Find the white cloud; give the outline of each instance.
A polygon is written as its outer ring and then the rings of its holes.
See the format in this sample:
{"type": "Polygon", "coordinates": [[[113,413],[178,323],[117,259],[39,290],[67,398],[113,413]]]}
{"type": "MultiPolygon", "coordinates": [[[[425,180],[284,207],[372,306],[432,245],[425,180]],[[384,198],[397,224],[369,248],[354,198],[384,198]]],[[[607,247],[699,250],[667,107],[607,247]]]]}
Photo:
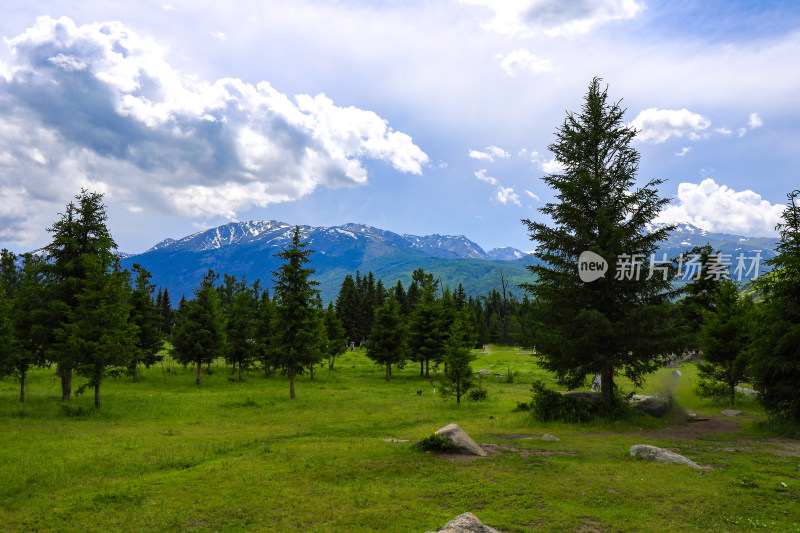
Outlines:
{"type": "Polygon", "coordinates": [[[541,170],[548,174],[557,174],[562,172],[566,169],[563,165],[554,158],[553,159],[540,162],[540,166],[541,170]]]}
{"type": "Polygon", "coordinates": [[[764,124],[758,113],[752,113],[749,115],[748,126],[751,130],[761,127],[764,124]]]}
{"type": "Polygon", "coordinates": [[[534,193],[526,189],[525,191],[527,195],[531,197],[534,200],[538,202],[540,201],[540,197],[534,193]]]}
{"type": "Polygon", "coordinates": [[[489,185],[497,185],[498,181],[494,177],[486,175],[486,171],[484,168],[473,173],[478,180],[491,184],[489,185]]]}
{"type": "Polygon", "coordinates": [[[745,127],[742,127],[737,129],[737,134],[740,138],[744,136],[746,134],[747,130],[745,127]]]}
{"type": "Polygon", "coordinates": [[[679,157],[683,157],[690,152],[692,148],[690,147],[683,147],[680,152],[676,152],[675,155],[675,156],[679,157]]]}
{"type": "Polygon", "coordinates": [[[163,49],[150,38],[141,37],[118,21],[78,26],[68,18],[39,17],[32,29],[5,41],[12,53],[13,64],[3,67],[0,88],[7,109],[0,117],[0,150],[5,164],[0,168],[0,204],[21,203],[0,209],[0,239],[18,243],[32,225],[42,227],[36,213],[56,211],[78,190],[81,183],[103,183],[109,195],[129,207],[147,205],[168,213],[186,216],[232,216],[251,207],[295,200],[321,187],[353,186],[368,183],[368,173],[361,160],[372,159],[390,163],[398,172],[420,174],[429,157],[403,132],[395,131],[376,113],[354,107],[340,107],[323,94],[286,96],[264,81],[255,85],[227,77],[210,83],[180,73],[167,62],[163,49]],[[23,188],[16,185],[24,175],[23,188]]]}
{"type": "Polygon", "coordinates": [[[227,36],[224,32],[220,31],[213,31],[209,33],[211,34],[211,36],[221,41],[225,41],[227,40],[227,36]]]}
{"type": "Polygon", "coordinates": [[[510,154],[506,151],[496,146],[488,146],[485,152],[469,149],[469,157],[474,159],[492,162],[497,158],[505,159],[510,157],[510,154]]]}
{"type": "Polygon", "coordinates": [[[731,135],[732,131],[731,130],[727,128],[722,127],[720,128],[716,128],[713,130],[717,133],[724,135],[731,135]]]}
{"type": "Polygon", "coordinates": [[[736,191],[724,185],[718,185],[712,178],[706,178],[699,184],[681,183],[678,188],[676,202],[666,207],[654,222],[677,223],[687,222],[709,231],[723,232],[753,236],[775,235],[774,227],[780,220],[785,206],[778,204],[771,204],[752,190],[736,191]]]}
{"type": "Polygon", "coordinates": [[[501,203],[505,205],[510,202],[518,206],[522,206],[518,195],[514,192],[513,188],[508,188],[500,186],[497,192],[497,198],[501,203]]]}
{"type": "Polygon", "coordinates": [[[506,34],[528,36],[538,34],[544,34],[549,36],[576,35],[587,33],[596,27],[613,21],[628,19],[637,15],[643,9],[644,4],[635,0],[590,0],[574,1],[552,0],[460,0],[462,4],[482,6],[492,10],[494,17],[484,24],[484,28],[506,34]]]}
{"type": "Polygon", "coordinates": [[[522,71],[528,71],[534,73],[542,73],[551,71],[553,69],[551,60],[537,57],[524,49],[519,49],[511,52],[506,55],[498,54],[495,57],[500,60],[500,66],[508,75],[513,76],[522,71]]]}
{"type": "Polygon", "coordinates": [[[686,109],[676,110],[649,108],[640,112],[629,125],[639,132],[636,138],[641,141],[656,144],[661,143],[672,137],[686,137],[695,141],[701,137],[697,134],[710,126],[711,121],[699,114],[694,113],[686,109]]]}

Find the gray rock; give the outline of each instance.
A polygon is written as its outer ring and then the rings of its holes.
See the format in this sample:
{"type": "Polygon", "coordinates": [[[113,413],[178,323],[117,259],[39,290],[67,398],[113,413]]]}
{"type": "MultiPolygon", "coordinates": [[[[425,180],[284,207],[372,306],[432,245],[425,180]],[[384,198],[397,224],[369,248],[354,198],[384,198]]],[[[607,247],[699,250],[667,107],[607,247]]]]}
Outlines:
{"type": "Polygon", "coordinates": [[[644,459],[660,463],[685,465],[697,469],[703,468],[685,457],[675,453],[655,446],[640,444],[631,446],[630,455],[640,457],[644,459]]]}
{"type": "Polygon", "coordinates": [[[435,432],[443,437],[451,444],[457,448],[463,453],[480,456],[487,456],[486,452],[454,422],[441,428],[435,432]]]}
{"type": "MultiPolygon", "coordinates": [[[[439,529],[437,533],[501,533],[496,529],[482,523],[472,512],[467,512],[458,516],[439,529]]],[[[427,533],[436,533],[429,530],[427,533]]]]}
{"type": "Polygon", "coordinates": [[[484,369],[477,371],[477,374],[485,375],[489,375],[492,373],[488,370],[484,369]]]}
{"type": "Polygon", "coordinates": [[[742,411],[738,410],[724,410],[719,413],[723,416],[730,417],[736,416],[740,416],[746,414],[742,411]]]}
{"type": "Polygon", "coordinates": [[[411,442],[408,440],[392,438],[386,438],[388,439],[383,439],[384,442],[395,443],[404,443],[411,442]]]}
{"type": "Polygon", "coordinates": [[[564,394],[564,396],[576,401],[580,401],[590,403],[596,403],[601,401],[601,394],[598,392],[587,392],[580,391],[576,392],[571,392],[564,394]]]}
{"type": "Polygon", "coordinates": [[[560,439],[550,434],[545,434],[539,439],[543,440],[548,441],[560,441],[560,439]]]}
{"type": "Polygon", "coordinates": [[[753,397],[757,396],[758,392],[754,390],[749,388],[738,386],[735,387],[736,392],[737,392],[744,395],[749,397],[753,397]]]}
{"type": "Polygon", "coordinates": [[[650,397],[640,402],[634,406],[634,408],[648,415],[656,418],[660,418],[664,417],[672,406],[672,398],[670,397],[665,398],[655,397],[650,397]]]}

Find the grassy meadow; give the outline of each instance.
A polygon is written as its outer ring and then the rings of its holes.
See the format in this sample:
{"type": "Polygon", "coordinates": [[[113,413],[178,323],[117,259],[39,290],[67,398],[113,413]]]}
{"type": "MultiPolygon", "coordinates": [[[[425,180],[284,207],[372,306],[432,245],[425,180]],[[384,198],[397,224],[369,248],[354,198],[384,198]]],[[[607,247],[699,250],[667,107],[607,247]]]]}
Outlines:
{"type": "MultiPolygon", "coordinates": [[[[518,371],[513,383],[502,382],[494,374],[485,379],[488,401],[462,404],[442,400],[415,364],[394,372],[391,383],[384,382],[384,370],[355,350],[338,359],[333,371],[320,367],[313,381],[304,375],[296,380],[297,400],[289,400],[287,378],[250,372],[240,384],[221,363],[195,387],[193,370],[167,362],[144,371],[141,381],[109,380],[102,386],[102,409],[94,410],[91,391],[68,402],[60,402],[60,384],[49,370],[36,370],[30,378],[25,404],[18,403],[18,385],[10,376],[0,380],[0,531],[344,531],[421,532],[437,529],[457,515],[471,510],[485,523],[504,531],[800,531],[800,451],[795,442],[779,441],[754,425],[764,415],[753,402],[736,406],[746,412],[737,431],[681,441],[642,437],[634,432],[668,427],[676,421],[647,419],[579,425],[536,423],[528,412],[513,412],[517,403],[530,401],[530,382],[539,378],[553,386],[555,380],[518,349],[493,347],[473,363],[473,369],[505,374],[508,368],[518,371]],[[420,452],[408,443],[383,441],[388,438],[414,441],[453,421],[479,442],[512,447],[490,457],[461,462],[420,452]],[[711,468],[699,471],[680,466],[648,463],[628,456],[631,445],[640,443],[667,447],[711,468]],[[500,434],[556,435],[561,442],[503,439],[500,434]]],[[[697,371],[688,363],[674,384],[677,400],[692,411],[716,418],[724,407],[700,400],[692,393],[697,371]]],[[[655,392],[671,382],[672,369],[663,369],[650,377],[643,393],[655,392]]],[[[633,390],[623,379],[621,389],[633,390]]]]}

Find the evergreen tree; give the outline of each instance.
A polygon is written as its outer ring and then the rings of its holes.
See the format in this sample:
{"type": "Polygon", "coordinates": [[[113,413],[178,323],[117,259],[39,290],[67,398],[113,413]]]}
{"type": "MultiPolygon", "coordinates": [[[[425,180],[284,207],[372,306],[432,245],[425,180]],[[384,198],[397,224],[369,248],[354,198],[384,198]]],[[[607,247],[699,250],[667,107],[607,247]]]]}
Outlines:
{"type": "Polygon", "coordinates": [[[133,377],[133,382],[138,380],[137,368],[140,363],[148,367],[163,359],[157,354],[163,347],[163,335],[161,331],[161,309],[153,300],[153,293],[156,285],[150,283],[151,274],[139,264],[133,264],[132,269],[135,276],[134,285],[131,292],[130,299],[132,305],[131,322],[138,327],[138,334],[136,340],[136,351],[131,359],[129,372],[133,377]]]}
{"type": "Polygon", "coordinates": [[[759,391],[758,400],[776,417],[787,420],[794,424],[800,423],[800,323],[800,190],[795,190],[788,195],[787,206],[783,213],[783,221],[777,227],[780,233],[776,256],[766,262],[774,270],[756,281],[756,288],[764,295],[753,331],[754,336],[750,351],[752,373],[759,391]]]}
{"type": "Polygon", "coordinates": [[[318,282],[309,279],[315,269],[303,267],[309,261],[313,250],[307,249],[308,243],[300,243],[300,228],[296,226],[291,244],[276,255],[285,262],[273,273],[273,286],[278,304],[275,323],[275,350],[277,366],[289,377],[290,387],[290,398],[295,399],[294,379],[296,375],[301,374],[308,368],[320,360],[321,344],[324,333],[319,313],[315,306],[318,282]]]}
{"type": "Polygon", "coordinates": [[[227,364],[231,365],[238,369],[238,381],[242,382],[242,372],[251,366],[256,356],[256,318],[257,306],[252,293],[243,282],[234,289],[225,321],[226,340],[225,345],[225,357],[227,364]]]}
{"type": "MultiPolygon", "coordinates": [[[[103,194],[83,190],[75,198],[76,202],[70,202],[58,220],[48,230],[52,235],[52,241],[45,248],[50,261],[50,267],[55,283],[52,307],[54,314],[53,322],[48,325],[54,330],[63,323],[78,305],[78,296],[89,275],[88,264],[105,273],[114,266],[116,259],[113,251],[118,248],[106,226],[108,217],[102,200],[103,194]],[[95,257],[97,261],[87,260],[86,257],[95,257]]],[[[69,400],[72,390],[72,371],[78,355],[64,342],[54,342],[48,349],[48,358],[57,364],[57,371],[61,379],[63,400],[69,400]]]]}
{"type": "Polygon", "coordinates": [[[657,187],[663,180],[652,180],[639,188],[634,188],[640,154],[630,145],[636,133],[623,122],[624,110],[616,103],[609,103],[606,90],[601,89],[599,77],[591,82],[580,114],[569,113],[556,134],[557,141],[548,146],[564,169],[561,173],[545,176],[544,181],[556,190],[557,203],[548,203],[539,211],[553,219],[554,226],[523,219],[532,240],[538,242],[538,255],[543,262],[528,267],[538,280],[525,286],[537,302],[534,335],[543,368],[556,373],[561,382],[571,388],[583,385],[587,375],[601,374],[601,399],[607,406],[613,402],[613,375],[619,371],[640,386],[644,375],[660,367],[659,355],[670,347],[666,303],[671,296],[669,275],[637,275],[634,269],[625,269],[624,259],[650,258],[672,227],[649,232],[647,227],[668,200],[658,198],[657,187]],[[584,251],[592,252],[603,258],[610,266],[605,276],[589,283],[579,280],[578,257],[584,251]],[[620,267],[613,271],[620,257],[620,267]]]}
{"type": "Polygon", "coordinates": [[[102,381],[108,376],[117,376],[128,371],[135,354],[138,329],[131,319],[131,307],[127,273],[117,270],[108,273],[98,256],[84,254],[82,258],[82,269],[86,276],[82,281],[80,291],[76,297],[76,305],[70,309],[61,327],[54,332],[56,337],[69,352],[73,354],[72,362],[77,373],[89,380],[76,391],[81,394],[86,388],[94,388],[94,405],[100,408],[100,389],[102,381]]]}
{"type": "Polygon", "coordinates": [[[468,336],[460,317],[457,317],[448,333],[448,337],[444,344],[444,357],[445,369],[442,375],[441,388],[441,393],[443,397],[455,396],[458,404],[463,395],[474,386],[473,373],[470,364],[475,358],[471,350],[472,341],[468,336]]]}
{"type": "Polygon", "coordinates": [[[345,352],[347,342],[346,333],[343,326],[336,313],[332,302],[330,302],[325,312],[324,318],[325,338],[326,343],[324,351],[328,359],[328,366],[329,370],[333,369],[336,358],[345,352]]]}
{"type": "Polygon", "coordinates": [[[399,304],[392,298],[388,298],[383,305],[375,310],[375,319],[369,337],[366,356],[376,363],[385,367],[386,375],[386,382],[390,381],[391,375],[391,366],[394,365],[399,368],[403,367],[407,355],[407,351],[405,330],[400,312],[399,304]]]}
{"type": "Polygon", "coordinates": [[[446,335],[444,312],[441,303],[435,299],[432,291],[428,288],[422,292],[409,318],[408,326],[409,330],[408,341],[412,360],[420,364],[420,374],[429,377],[429,367],[431,361],[438,362],[441,357],[446,335]]]}
{"type": "Polygon", "coordinates": [[[194,291],[195,298],[184,303],[179,309],[173,334],[173,353],[176,359],[183,364],[194,363],[196,367],[196,385],[201,385],[202,365],[211,363],[222,350],[224,339],[224,328],[223,319],[219,309],[218,298],[214,285],[219,276],[210,269],[194,291]]]}
{"type": "Polygon", "coordinates": [[[256,342],[256,356],[262,363],[265,374],[269,375],[274,369],[278,367],[278,360],[275,345],[276,341],[275,336],[275,332],[277,316],[276,305],[270,297],[268,290],[264,290],[259,301],[255,330],[256,342]]]}
{"type": "Polygon", "coordinates": [[[735,388],[738,384],[747,380],[748,362],[747,350],[750,339],[750,326],[753,304],[748,296],[740,296],[736,284],[729,279],[718,284],[714,311],[706,311],[702,327],[699,334],[699,344],[702,349],[704,362],[698,364],[700,380],[699,391],[714,391],[717,384],[723,385],[731,405],[735,402],[735,388]]]}
{"type": "Polygon", "coordinates": [[[360,340],[360,331],[361,309],[362,305],[356,284],[352,277],[349,273],[343,281],[336,302],[336,311],[342,323],[346,333],[347,341],[354,342],[360,340]]]}
{"type": "Polygon", "coordinates": [[[161,330],[168,338],[171,334],[174,318],[174,313],[169,295],[168,288],[165,287],[163,292],[160,306],[161,324],[161,330]]]}
{"type": "Polygon", "coordinates": [[[685,351],[698,351],[700,344],[700,331],[708,314],[715,311],[719,285],[726,277],[718,274],[720,266],[719,256],[714,254],[711,245],[706,245],[692,249],[684,258],[683,270],[690,275],[690,280],[681,291],[684,296],[676,305],[676,324],[680,338],[680,348],[685,351]],[[695,261],[695,266],[687,265],[688,261],[695,261]]]}

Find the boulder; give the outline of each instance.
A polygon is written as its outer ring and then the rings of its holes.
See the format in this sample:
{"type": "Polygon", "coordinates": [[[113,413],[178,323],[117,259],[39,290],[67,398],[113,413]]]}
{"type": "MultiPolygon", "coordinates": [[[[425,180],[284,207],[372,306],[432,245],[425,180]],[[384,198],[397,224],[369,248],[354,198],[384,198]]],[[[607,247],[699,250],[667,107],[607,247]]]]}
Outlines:
{"type": "Polygon", "coordinates": [[[640,444],[631,446],[630,455],[640,457],[644,459],[660,463],[685,465],[697,469],[701,469],[701,467],[692,461],[685,457],[676,453],[655,446],[640,444]]]}
{"type": "Polygon", "coordinates": [[[548,441],[560,441],[560,439],[550,434],[545,434],[539,439],[543,440],[548,441]]]}
{"type": "Polygon", "coordinates": [[[667,398],[653,397],[648,398],[636,404],[634,408],[645,414],[646,414],[655,418],[660,418],[664,417],[672,406],[672,397],[668,396],[667,398]]]}
{"type": "MultiPolygon", "coordinates": [[[[458,516],[439,529],[437,533],[501,533],[496,529],[482,523],[472,512],[467,512],[458,516]]],[[[427,533],[436,533],[429,530],[427,533]]]]}
{"type": "Polygon", "coordinates": [[[746,414],[742,411],[738,410],[724,410],[719,413],[723,416],[730,417],[743,415],[746,414]]]}
{"type": "Polygon", "coordinates": [[[564,396],[573,400],[581,402],[592,403],[597,403],[601,402],[601,394],[598,392],[587,392],[580,391],[576,392],[569,392],[564,394],[564,396]]]}
{"type": "Polygon", "coordinates": [[[463,453],[480,456],[487,456],[486,452],[454,422],[441,428],[435,432],[445,438],[445,440],[457,448],[463,453]]]}
{"type": "Polygon", "coordinates": [[[758,392],[754,390],[749,388],[738,386],[735,387],[736,392],[749,397],[753,397],[757,396],[758,392]]]}

